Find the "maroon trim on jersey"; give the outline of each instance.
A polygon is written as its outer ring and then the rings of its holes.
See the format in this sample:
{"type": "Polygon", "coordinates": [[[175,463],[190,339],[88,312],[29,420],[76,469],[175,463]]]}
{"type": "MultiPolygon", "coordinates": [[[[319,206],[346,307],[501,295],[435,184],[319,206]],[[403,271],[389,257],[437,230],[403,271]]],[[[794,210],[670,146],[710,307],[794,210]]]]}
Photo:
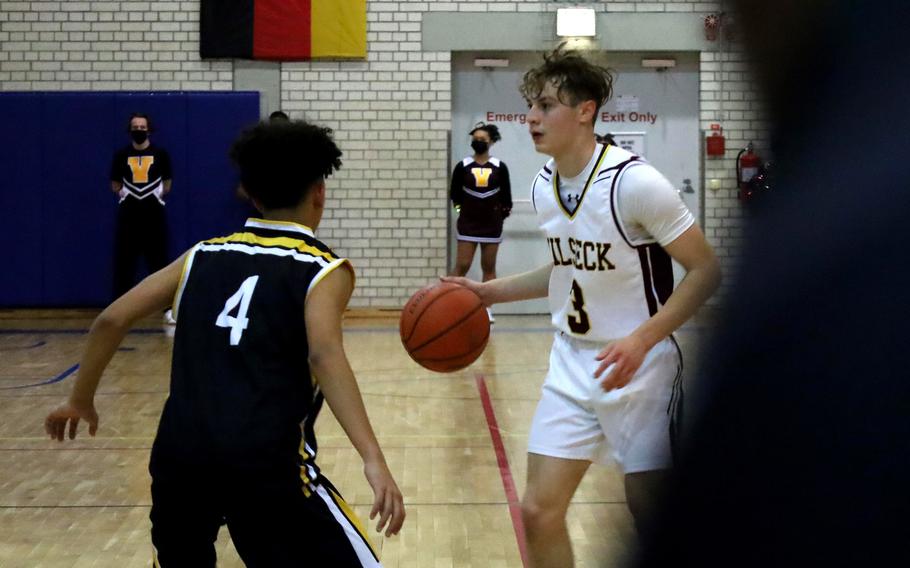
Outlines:
{"type": "Polygon", "coordinates": [[[612,181],[609,195],[611,212],[615,225],[623,239],[631,248],[639,248],[632,243],[625,233],[618,217],[617,208],[618,210],[616,195],[618,182],[625,167],[634,162],[639,160],[638,155],[633,157],[600,173],[605,173],[615,168],[617,171],[612,181]]]}
{"type": "Polygon", "coordinates": [[[652,272],[654,283],[654,288],[657,294],[657,298],[661,305],[666,303],[673,291],[674,279],[672,265],[672,259],[662,246],[656,243],[648,245],[650,255],[652,272]]]}
{"type": "Polygon", "coordinates": [[[649,256],[647,247],[636,247],[639,255],[642,272],[645,296],[650,316],[656,315],[658,309],[658,305],[654,294],[654,290],[652,286],[652,276],[649,256]]]}
{"type": "Polygon", "coordinates": [[[666,303],[673,290],[673,282],[672,263],[669,255],[658,243],[654,243],[637,247],[642,268],[644,289],[650,315],[656,314],[660,306],[666,303]]]}
{"type": "Polygon", "coordinates": [[[532,206],[536,214],[537,213],[536,200],[536,187],[538,178],[542,179],[549,184],[550,180],[542,174],[538,173],[537,177],[533,180],[532,187],[531,198],[532,206]]]}
{"type": "Polygon", "coordinates": [[[667,413],[670,417],[669,430],[671,453],[674,465],[679,466],[681,436],[681,432],[684,418],[683,414],[684,406],[684,391],[682,379],[684,367],[682,351],[675,337],[671,334],[669,338],[676,350],[678,359],[678,363],[677,372],[673,382],[670,402],[668,404],[667,413]]]}

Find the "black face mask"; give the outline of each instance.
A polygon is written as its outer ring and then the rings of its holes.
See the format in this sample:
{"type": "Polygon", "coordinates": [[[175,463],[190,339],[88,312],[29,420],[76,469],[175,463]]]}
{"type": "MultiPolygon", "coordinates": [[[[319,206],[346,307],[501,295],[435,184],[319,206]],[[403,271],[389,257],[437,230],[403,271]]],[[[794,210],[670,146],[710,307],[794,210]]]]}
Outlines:
{"type": "Polygon", "coordinates": [[[144,130],[131,130],[130,135],[133,141],[138,144],[142,144],[147,140],[148,136],[148,131],[144,130]]]}
{"type": "Polygon", "coordinates": [[[484,141],[475,139],[476,140],[472,140],[471,145],[472,149],[478,154],[484,154],[488,151],[489,147],[488,143],[484,141]]]}

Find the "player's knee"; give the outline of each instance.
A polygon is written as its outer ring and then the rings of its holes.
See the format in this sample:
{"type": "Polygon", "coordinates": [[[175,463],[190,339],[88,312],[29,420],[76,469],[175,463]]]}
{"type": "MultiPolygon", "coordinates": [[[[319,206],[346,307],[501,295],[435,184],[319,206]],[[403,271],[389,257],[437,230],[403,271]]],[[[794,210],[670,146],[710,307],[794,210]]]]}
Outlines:
{"type": "Polygon", "coordinates": [[[483,261],[482,259],[481,264],[482,273],[487,274],[491,274],[495,273],[496,267],[495,260],[489,261],[483,261]]]}
{"type": "Polygon", "coordinates": [[[561,528],[565,522],[565,515],[566,511],[561,508],[545,504],[531,498],[526,497],[521,506],[522,519],[527,530],[530,534],[543,534],[550,533],[561,528]]]}

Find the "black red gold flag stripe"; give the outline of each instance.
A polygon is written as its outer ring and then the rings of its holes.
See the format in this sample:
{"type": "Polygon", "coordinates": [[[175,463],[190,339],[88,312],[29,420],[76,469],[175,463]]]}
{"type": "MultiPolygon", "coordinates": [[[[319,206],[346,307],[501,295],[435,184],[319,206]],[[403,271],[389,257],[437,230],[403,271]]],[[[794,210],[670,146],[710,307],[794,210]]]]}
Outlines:
{"type": "Polygon", "coordinates": [[[233,58],[290,61],[330,58],[366,58],[366,0],[201,0],[200,25],[200,53],[202,58],[233,58]]]}

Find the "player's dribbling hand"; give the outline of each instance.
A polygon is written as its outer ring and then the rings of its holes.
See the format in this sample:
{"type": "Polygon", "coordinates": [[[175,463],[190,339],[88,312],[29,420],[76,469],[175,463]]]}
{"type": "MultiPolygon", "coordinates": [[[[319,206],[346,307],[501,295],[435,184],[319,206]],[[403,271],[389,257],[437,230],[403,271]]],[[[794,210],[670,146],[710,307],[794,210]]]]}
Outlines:
{"type": "Polygon", "coordinates": [[[491,306],[492,304],[486,296],[486,289],[482,283],[463,277],[445,276],[441,276],[439,280],[458,285],[467,288],[476,294],[487,307],[491,306]]]}
{"type": "Polygon", "coordinates": [[[634,336],[628,336],[619,340],[609,342],[595,358],[600,363],[594,374],[594,379],[599,379],[609,367],[613,365],[611,372],[607,373],[601,381],[601,386],[605,392],[623,387],[629,383],[641,365],[648,351],[647,347],[641,340],[634,336]]]}
{"type": "Polygon", "coordinates": [[[92,403],[82,404],[76,403],[71,400],[67,400],[49,413],[45,421],[45,430],[51,439],[63,441],[68,429],[69,439],[75,439],[78,425],[80,420],[85,420],[89,425],[89,434],[94,437],[98,429],[99,417],[92,403]]]}
{"type": "Polygon", "coordinates": [[[402,495],[389,470],[383,459],[364,463],[364,473],[374,492],[374,503],[369,516],[371,520],[379,515],[376,531],[381,533],[384,526],[386,527],[385,534],[386,538],[398,534],[404,522],[406,514],[402,495]]]}

